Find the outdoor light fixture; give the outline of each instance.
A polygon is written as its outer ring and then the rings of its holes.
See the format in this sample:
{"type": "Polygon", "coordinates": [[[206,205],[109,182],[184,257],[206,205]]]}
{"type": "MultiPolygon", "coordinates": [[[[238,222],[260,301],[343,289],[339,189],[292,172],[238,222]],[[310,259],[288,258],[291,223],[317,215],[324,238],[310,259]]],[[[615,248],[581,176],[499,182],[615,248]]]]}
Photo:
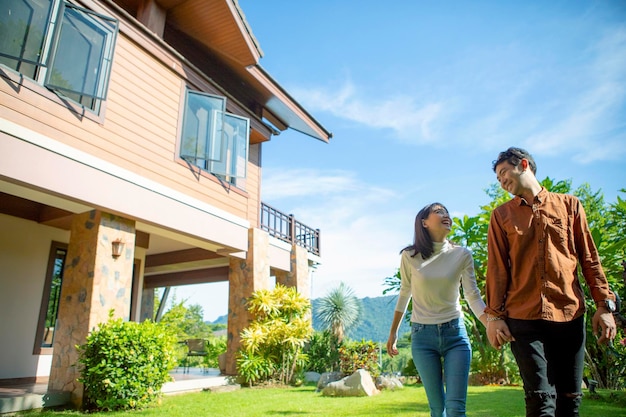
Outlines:
{"type": "Polygon", "coordinates": [[[124,248],[124,243],[121,239],[117,238],[116,240],[112,241],[112,256],[115,260],[116,259],[121,255],[124,248]]]}

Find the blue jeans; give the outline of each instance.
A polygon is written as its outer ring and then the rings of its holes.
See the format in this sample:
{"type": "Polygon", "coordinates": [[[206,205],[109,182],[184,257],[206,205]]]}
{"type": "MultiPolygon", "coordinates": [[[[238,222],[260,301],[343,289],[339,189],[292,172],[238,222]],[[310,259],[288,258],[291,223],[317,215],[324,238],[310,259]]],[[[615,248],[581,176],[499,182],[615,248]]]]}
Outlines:
{"type": "Polygon", "coordinates": [[[524,385],[527,417],[578,417],[582,394],[581,388],[584,365],[585,337],[585,328],[584,315],[572,321],[561,323],[538,320],[529,320],[507,319],[507,324],[516,341],[511,343],[511,350],[515,357],[524,385]]]}
{"type": "Polygon", "coordinates": [[[431,417],[451,417],[466,416],[466,404],[468,381],[471,357],[471,347],[462,317],[442,324],[426,325],[412,322],[412,354],[414,363],[423,383],[429,404],[431,417]]]}

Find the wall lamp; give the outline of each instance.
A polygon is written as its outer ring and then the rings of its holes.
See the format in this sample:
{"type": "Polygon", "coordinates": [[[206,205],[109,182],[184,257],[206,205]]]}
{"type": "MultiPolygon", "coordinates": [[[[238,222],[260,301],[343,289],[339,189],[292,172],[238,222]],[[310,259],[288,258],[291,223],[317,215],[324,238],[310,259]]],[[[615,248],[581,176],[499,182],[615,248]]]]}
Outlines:
{"type": "Polygon", "coordinates": [[[122,253],[124,248],[124,243],[121,239],[117,238],[116,240],[112,241],[112,256],[115,260],[116,259],[121,256],[122,253]]]}

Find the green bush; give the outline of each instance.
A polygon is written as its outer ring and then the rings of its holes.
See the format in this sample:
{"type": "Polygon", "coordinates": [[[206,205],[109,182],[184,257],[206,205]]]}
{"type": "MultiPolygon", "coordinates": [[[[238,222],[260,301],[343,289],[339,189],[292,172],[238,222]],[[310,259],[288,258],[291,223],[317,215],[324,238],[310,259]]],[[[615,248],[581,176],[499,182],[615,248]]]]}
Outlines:
{"type": "Polygon", "coordinates": [[[321,332],[314,332],[309,342],[305,347],[305,352],[308,357],[308,363],[307,370],[320,373],[336,371],[339,370],[339,353],[338,348],[339,344],[337,336],[328,330],[321,332]]]}
{"type": "Polygon", "coordinates": [[[81,367],[81,375],[78,381],[84,384],[83,408],[87,410],[101,410],[108,411],[134,409],[141,409],[160,400],[162,384],[171,380],[169,372],[176,364],[175,354],[176,338],[164,325],[147,321],[139,323],[110,318],[108,322],[102,324],[88,336],[85,344],[77,347],[79,354],[79,363],[81,367]]]}
{"type": "Polygon", "coordinates": [[[419,375],[415,366],[413,359],[410,359],[402,370],[402,375],[407,376],[418,377],[419,375]]]}
{"type": "Polygon", "coordinates": [[[284,384],[297,384],[301,383],[300,374],[308,359],[302,350],[313,332],[309,315],[311,305],[309,300],[298,293],[295,288],[277,284],[273,290],[259,290],[254,292],[247,302],[249,311],[253,320],[241,333],[242,348],[238,353],[237,361],[238,373],[245,383],[251,385],[262,382],[278,382],[284,384]]]}
{"type": "Polygon", "coordinates": [[[380,367],[378,362],[380,353],[378,346],[372,341],[367,341],[363,340],[359,342],[346,342],[339,348],[340,362],[340,371],[345,375],[350,375],[359,369],[363,369],[369,372],[374,379],[380,375],[380,367]]]}
{"type": "Polygon", "coordinates": [[[219,368],[219,356],[227,351],[227,341],[226,336],[221,336],[219,337],[215,337],[208,339],[206,346],[207,355],[204,358],[204,365],[209,368],[219,368]]]}

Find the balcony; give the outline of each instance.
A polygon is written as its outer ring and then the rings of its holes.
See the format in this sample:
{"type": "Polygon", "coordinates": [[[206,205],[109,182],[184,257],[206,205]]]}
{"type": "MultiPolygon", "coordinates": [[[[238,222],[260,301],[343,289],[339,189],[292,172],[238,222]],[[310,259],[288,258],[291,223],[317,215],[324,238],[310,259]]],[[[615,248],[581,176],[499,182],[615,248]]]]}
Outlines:
{"type": "Polygon", "coordinates": [[[304,248],[310,253],[320,256],[320,230],[312,228],[296,220],[293,215],[288,215],[264,203],[261,203],[260,228],[269,233],[269,235],[291,244],[295,244],[304,248]]]}

